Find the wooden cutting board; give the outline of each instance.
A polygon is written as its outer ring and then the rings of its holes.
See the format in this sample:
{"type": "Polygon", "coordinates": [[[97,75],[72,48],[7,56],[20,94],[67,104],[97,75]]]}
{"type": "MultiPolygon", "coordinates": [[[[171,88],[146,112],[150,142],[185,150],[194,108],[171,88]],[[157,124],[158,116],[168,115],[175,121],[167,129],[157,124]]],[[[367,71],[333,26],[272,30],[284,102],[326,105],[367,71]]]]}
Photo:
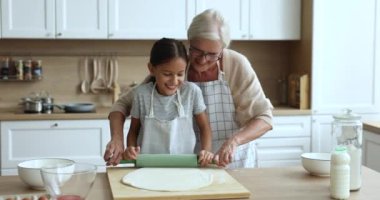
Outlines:
{"type": "Polygon", "coordinates": [[[166,192],[152,191],[135,188],[131,186],[126,185],[121,182],[122,177],[131,172],[137,169],[135,168],[111,168],[107,168],[107,173],[110,186],[114,200],[148,199],[163,199],[167,200],[174,199],[215,199],[238,198],[249,198],[250,192],[242,185],[238,182],[232,177],[223,169],[200,169],[203,171],[213,174],[214,180],[212,184],[206,187],[195,190],[190,191],[170,192],[166,192]]]}

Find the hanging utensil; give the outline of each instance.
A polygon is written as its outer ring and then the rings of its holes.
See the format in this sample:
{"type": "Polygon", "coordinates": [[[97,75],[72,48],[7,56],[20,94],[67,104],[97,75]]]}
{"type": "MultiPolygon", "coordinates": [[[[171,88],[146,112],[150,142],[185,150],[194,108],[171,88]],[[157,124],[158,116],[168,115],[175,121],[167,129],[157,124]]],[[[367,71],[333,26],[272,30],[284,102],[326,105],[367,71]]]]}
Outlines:
{"type": "Polygon", "coordinates": [[[100,60],[94,59],[94,67],[93,65],[94,71],[94,77],[96,77],[94,81],[92,82],[91,87],[91,91],[96,94],[99,93],[99,90],[102,90],[106,88],[106,84],[104,79],[102,75],[103,73],[102,65],[100,60]]]}
{"type": "Polygon", "coordinates": [[[113,81],[113,102],[115,102],[119,99],[120,91],[120,86],[117,81],[118,81],[118,75],[119,71],[118,67],[119,69],[118,60],[116,59],[112,59],[113,61],[114,74],[113,81]]]}
{"type": "Polygon", "coordinates": [[[86,56],[83,63],[84,71],[84,79],[81,84],[81,89],[82,93],[86,94],[87,93],[90,91],[90,83],[88,79],[89,79],[88,74],[89,73],[88,66],[88,59],[86,56]]]}
{"type": "Polygon", "coordinates": [[[107,80],[108,78],[107,84],[107,88],[108,90],[112,90],[112,88],[115,74],[114,76],[114,64],[112,60],[112,58],[111,58],[107,60],[107,70],[106,68],[107,76],[107,80]]]}

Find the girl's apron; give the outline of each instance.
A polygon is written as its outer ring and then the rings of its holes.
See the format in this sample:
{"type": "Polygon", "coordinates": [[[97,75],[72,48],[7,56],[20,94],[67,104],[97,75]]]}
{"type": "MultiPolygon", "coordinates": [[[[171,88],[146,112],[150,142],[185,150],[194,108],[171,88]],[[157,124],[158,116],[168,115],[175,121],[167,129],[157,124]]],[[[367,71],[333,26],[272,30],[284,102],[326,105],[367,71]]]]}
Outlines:
{"type": "MultiPolygon", "coordinates": [[[[222,145],[228,138],[232,137],[235,132],[240,129],[235,120],[235,108],[229,85],[224,79],[224,72],[220,71],[219,63],[217,63],[218,67],[218,80],[206,82],[193,82],[201,88],[206,106],[209,119],[213,135],[213,140],[212,145],[213,153],[216,153],[222,145]]],[[[255,167],[256,150],[254,141],[253,141],[237,147],[233,157],[233,161],[226,168],[244,168],[255,167]]],[[[196,133],[197,139],[196,151],[198,151],[200,142],[199,137],[199,129],[194,123],[194,129],[196,133]]]]}
{"type": "Polygon", "coordinates": [[[192,119],[189,115],[185,115],[183,106],[182,106],[180,93],[179,88],[176,93],[178,103],[175,101],[173,102],[177,105],[178,117],[172,120],[162,120],[155,118],[154,107],[154,93],[156,90],[156,84],[154,84],[151,96],[150,109],[149,115],[145,116],[145,119],[143,127],[143,135],[141,143],[141,153],[160,154],[186,154],[193,153],[196,141],[195,134],[193,130],[192,119]]]}

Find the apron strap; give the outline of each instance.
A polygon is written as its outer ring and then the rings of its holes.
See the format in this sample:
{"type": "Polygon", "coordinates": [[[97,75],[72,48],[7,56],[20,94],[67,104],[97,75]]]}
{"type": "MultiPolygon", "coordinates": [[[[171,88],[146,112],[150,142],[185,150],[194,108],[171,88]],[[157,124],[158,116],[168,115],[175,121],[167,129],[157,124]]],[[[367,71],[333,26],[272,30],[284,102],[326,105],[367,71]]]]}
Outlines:
{"type": "Polygon", "coordinates": [[[176,106],[177,106],[177,110],[180,117],[184,117],[185,116],[184,111],[184,110],[183,106],[181,102],[182,102],[181,99],[180,91],[178,88],[176,92],[177,97],[177,101],[179,102],[175,102],[176,106]]]}
{"type": "Polygon", "coordinates": [[[153,109],[154,111],[153,106],[153,98],[156,85],[156,83],[154,83],[151,95],[150,108],[149,117],[153,118],[154,116],[154,112],[153,109]]]}
{"type": "MultiPolygon", "coordinates": [[[[177,107],[177,111],[180,117],[184,117],[185,116],[184,109],[182,103],[179,89],[178,88],[176,92],[177,100],[179,102],[174,101],[177,107]]],[[[150,104],[150,106],[149,117],[153,118],[154,116],[154,108],[153,110],[154,101],[153,103],[154,97],[154,92],[156,87],[156,83],[154,83],[151,95],[150,104]]]]}

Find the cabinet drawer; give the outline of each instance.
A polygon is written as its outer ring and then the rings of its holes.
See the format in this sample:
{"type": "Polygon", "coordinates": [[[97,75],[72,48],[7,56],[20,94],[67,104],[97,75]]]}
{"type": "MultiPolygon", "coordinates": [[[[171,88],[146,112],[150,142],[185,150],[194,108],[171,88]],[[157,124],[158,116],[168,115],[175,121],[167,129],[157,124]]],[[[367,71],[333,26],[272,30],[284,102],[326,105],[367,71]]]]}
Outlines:
{"type": "Polygon", "coordinates": [[[28,121],[6,122],[1,122],[1,170],[16,168],[18,163],[24,160],[46,157],[54,157],[72,159],[78,162],[86,162],[104,166],[103,155],[109,136],[108,120],[58,120],[56,121],[28,121]]]}
{"type": "Polygon", "coordinates": [[[270,131],[263,136],[263,138],[269,138],[288,137],[299,137],[310,136],[311,134],[311,117],[309,116],[275,116],[273,119],[273,130],[270,131]]]}
{"type": "Polygon", "coordinates": [[[310,151],[310,140],[309,136],[304,138],[262,138],[256,141],[257,149],[257,157],[258,167],[270,166],[274,166],[274,162],[278,164],[277,166],[284,166],[295,165],[300,163],[300,157],[302,153],[310,151]]]}

